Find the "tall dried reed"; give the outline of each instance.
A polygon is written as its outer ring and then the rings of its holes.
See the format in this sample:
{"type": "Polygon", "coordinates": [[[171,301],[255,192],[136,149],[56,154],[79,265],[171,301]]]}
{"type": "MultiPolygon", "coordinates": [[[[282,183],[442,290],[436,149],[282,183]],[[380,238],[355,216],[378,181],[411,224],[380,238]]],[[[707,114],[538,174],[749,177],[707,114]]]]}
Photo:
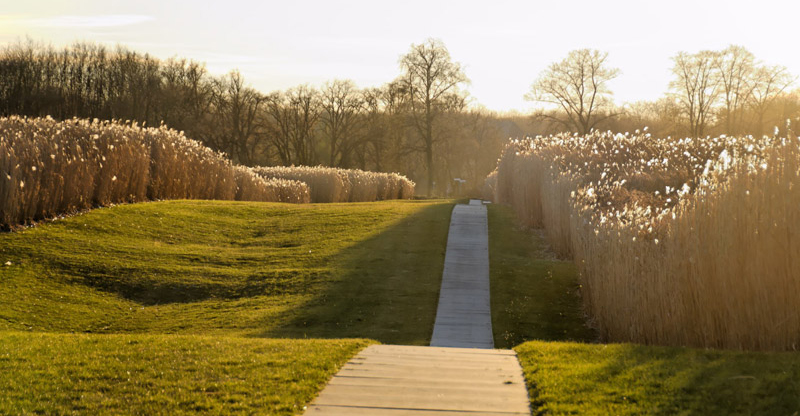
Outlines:
{"type": "Polygon", "coordinates": [[[310,186],[311,202],[363,202],[393,199],[408,199],[413,197],[415,184],[404,176],[394,173],[384,173],[364,171],[356,169],[343,169],[318,166],[314,167],[300,166],[293,166],[289,167],[279,166],[277,167],[258,167],[254,171],[266,178],[274,178],[295,180],[304,182],[310,186]]]}
{"type": "Polygon", "coordinates": [[[797,312],[800,282],[800,208],[800,139],[722,137],[699,139],[654,139],[645,133],[631,135],[596,133],[585,136],[558,135],[514,141],[506,148],[498,165],[495,199],[513,206],[523,222],[533,226],[544,226],[556,251],[564,257],[573,257],[579,269],[585,308],[602,334],[607,340],[704,347],[764,350],[791,350],[800,347],[800,316],[797,312]]]}
{"type": "Polygon", "coordinates": [[[223,156],[173,130],[165,128],[146,128],[128,123],[75,119],[59,122],[49,118],[35,118],[7,117],[0,120],[0,226],[5,228],[93,207],[125,202],[165,199],[204,199],[309,202],[308,186],[295,181],[266,180],[248,169],[234,165],[223,156]]]}

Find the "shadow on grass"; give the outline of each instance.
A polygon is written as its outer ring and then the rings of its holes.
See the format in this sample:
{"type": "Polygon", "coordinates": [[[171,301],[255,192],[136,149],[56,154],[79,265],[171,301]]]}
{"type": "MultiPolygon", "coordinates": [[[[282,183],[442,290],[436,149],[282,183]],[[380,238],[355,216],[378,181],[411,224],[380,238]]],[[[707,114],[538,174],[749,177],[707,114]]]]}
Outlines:
{"type": "Polygon", "coordinates": [[[268,295],[292,294],[304,291],[309,276],[319,275],[323,273],[305,272],[303,276],[297,270],[268,270],[252,273],[235,280],[224,281],[219,278],[203,280],[202,279],[171,281],[155,281],[151,279],[129,279],[139,271],[105,273],[94,271],[83,275],[73,274],[73,281],[107,293],[115,294],[144,306],[161,305],[175,303],[185,304],[212,300],[231,300],[268,295]]]}
{"type": "Polygon", "coordinates": [[[332,262],[333,276],[313,284],[312,293],[316,293],[312,299],[275,318],[288,323],[253,335],[266,337],[291,338],[370,338],[387,344],[428,345],[432,333],[441,282],[450,216],[453,205],[448,202],[427,207],[405,218],[378,234],[340,252],[332,262]]]}
{"type": "Polygon", "coordinates": [[[515,213],[507,206],[492,204],[488,205],[492,319],[495,343],[498,348],[509,348],[530,340],[595,342],[598,336],[588,325],[582,309],[577,270],[572,261],[560,261],[549,251],[549,246],[541,232],[518,227],[515,213]]]}

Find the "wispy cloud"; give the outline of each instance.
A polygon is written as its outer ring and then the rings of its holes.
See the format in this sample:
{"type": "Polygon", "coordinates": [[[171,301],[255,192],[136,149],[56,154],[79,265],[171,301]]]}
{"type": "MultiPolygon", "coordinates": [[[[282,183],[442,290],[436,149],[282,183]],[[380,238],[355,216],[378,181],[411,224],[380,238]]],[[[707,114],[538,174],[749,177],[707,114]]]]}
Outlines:
{"type": "Polygon", "coordinates": [[[66,28],[90,28],[113,27],[125,26],[138,24],[154,20],[154,17],[147,15],[125,14],[111,14],[109,15],[66,15],[38,18],[25,18],[15,19],[19,23],[25,25],[39,27],[66,28]]]}

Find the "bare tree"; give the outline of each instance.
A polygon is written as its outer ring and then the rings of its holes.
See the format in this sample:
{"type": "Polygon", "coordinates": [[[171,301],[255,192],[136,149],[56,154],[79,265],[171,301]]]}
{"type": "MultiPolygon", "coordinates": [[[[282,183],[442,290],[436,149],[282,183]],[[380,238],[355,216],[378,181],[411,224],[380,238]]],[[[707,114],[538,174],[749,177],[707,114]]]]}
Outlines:
{"type": "Polygon", "coordinates": [[[525,99],[553,104],[563,111],[563,118],[560,112],[549,113],[541,111],[538,116],[555,121],[582,134],[588,133],[600,122],[615,115],[611,110],[612,102],[610,98],[611,93],[606,83],[619,75],[619,69],[604,66],[608,55],[597,50],[582,49],[571,51],[562,62],[551,64],[535,81],[525,99]]]}
{"type": "Polygon", "coordinates": [[[415,167],[420,166],[416,161],[410,162],[419,152],[411,144],[411,137],[416,134],[416,130],[408,121],[408,115],[411,111],[411,96],[408,91],[406,83],[401,79],[386,83],[381,89],[380,96],[385,132],[382,149],[382,170],[389,171],[410,171],[404,168],[404,163],[416,163],[415,167]]]}
{"type": "Polygon", "coordinates": [[[679,134],[682,127],[677,121],[681,116],[681,110],[678,106],[675,100],[663,97],[655,101],[641,101],[625,104],[624,116],[616,119],[609,127],[612,131],[633,131],[644,127],[648,127],[648,131],[655,137],[664,137],[679,134]]]}
{"type": "Polygon", "coordinates": [[[214,130],[208,126],[209,116],[212,112],[212,106],[214,98],[214,84],[211,80],[204,65],[183,59],[170,59],[164,63],[161,72],[163,80],[162,95],[159,101],[159,105],[161,109],[159,116],[167,125],[178,130],[190,132],[193,138],[207,142],[205,136],[214,130]]]}
{"type": "Polygon", "coordinates": [[[776,101],[774,107],[781,109],[777,119],[783,121],[783,125],[779,127],[783,130],[780,132],[782,136],[796,136],[798,130],[797,126],[800,126],[800,90],[794,90],[794,91],[782,93],[776,101]]]}
{"type": "MultiPolygon", "coordinates": [[[[497,159],[508,139],[500,130],[498,115],[483,108],[467,110],[460,112],[453,117],[453,128],[458,129],[456,135],[446,142],[447,149],[443,153],[447,168],[451,170],[451,178],[456,177],[466,180],[466,183],[459,186],[464,190],[477,188],[482,182],[486,175],[496,167],[497,159]]],[[[454,190],[457,190],[459,185],[454,184],[454,190]]]]}
{"type": "Polygon", "coordinates": [[[266,137],[263,116],[263,110],[266,99],[262,94],[246,86],[241,75],[238,71],[233,71],[226,76],[216,81],[214,91],[214,114],[216,121],[215,132],[210,135],[216,148],[225,150],[235,161],[247,165],[253,165],[257,157],[258,149],[263,148],[266,137]]]}
{"type": "Polygon", "coordinates": [[[302,165],[313,165],[317,163],[315,133],[321,112],[319,94],[316,90],[306,85],[302,85],[281,93],[276,93],[270,97],[267,111],[271,117],[270,130],[269,134],[271,142],[278,154],[279,159],[283,165],[297,164],[302,165]]]}
{"type": "Polygon", "coordinates": [[[362,109],[363,100],[355,84],[351,81],[335,80],[325,84],[320,94],[321,108],[322,112],[320,118],[323,135],[329,146],[329,166],[337,166],[348,167],[351,154],[359,142],[358,131],[361,122],[360,117],[362,109]]]}
{"type": "Polygon", "coordinates": [[[759,135],[763,134],[765,115],[771,106],[775,101],[795,80],[785,67],[776,65],[774,66],[762,66],[756,69],[754,76],[754,82],[751,99],[751,106],[755,113],[755,133],[759,135]]]}
{"type": "Polygon", "coordinates": [[[300,86],[290,89],[287,94],[289,106],[293,120],[293,126],[292,147],[298,164],[303,165],[312,165],[317,163],[317,159],[314,133],[320,116],[320,109],[318,91],[307,86],[300,86]]]}
{"type": "Polygon", "coordinates": [[[725,122],[725,134],[740,134],[740,125],[745,105],[750,98],[754,87],[753,79],[755,70],[754,55],[742,46],[731,45],[721,52],[716,62],[716,70],[718,75],[724,101],[723,117],[725,122]]]}
{"type": "Polygon", "coordinates": [[[673,72],[677,78],[670,83],[670,87],[673,91],[688,121],[689,133],[692,137],[700,137],[705,134],[705,130],[710,121],[712,108],[719,96],[720,86],[716,70],[719,66],[719,53],[711,51],[702,51],[695,54],[681,52],[673,58],[674,63],[673,72]]]}
{"type": "Polygon", "coordinates": [[[363,103],[364,145],[360,147],[361,154],[359,157],[362,169],[366,169],[367,159],[370,158],[375,171],[383,171],[383,162],[386,150],[388,127],[388,118],[383,105],[385,95],[383,90],[379,88],[368,88],[361,91],[361,98],[363,103]]]}
{"type": "Polygon", "coordinates": [[[291,164],[293,160],[292,143],[293,119],[286,95],[280,92],[275,92],[268,97],[267,104],[267,112],[270,117],[270,121],[267,125],[269,141],[276,152],[279,160],[281,164],[287,166],[291,164]]]}
{"type": "Polygon", "coordinates": [[[434,146],[438,139],[435,132],[438,116],[447,110],[456,101],[453,97],[459,95],[459,85],[469,82],[460,64],[452,61],[450,54],[443,42],[435,39],[429,39],[423,43],[416,45],[412,45],[410,51],[400,59],[400,65],[405,73],[401,78],[405,84],[406,90],[410,97],[412,122],[414,127],[421,138],[427,172],[427,187],[428,195],[434,195],[434,180],[435,176],[434,155],[434,146]]]}

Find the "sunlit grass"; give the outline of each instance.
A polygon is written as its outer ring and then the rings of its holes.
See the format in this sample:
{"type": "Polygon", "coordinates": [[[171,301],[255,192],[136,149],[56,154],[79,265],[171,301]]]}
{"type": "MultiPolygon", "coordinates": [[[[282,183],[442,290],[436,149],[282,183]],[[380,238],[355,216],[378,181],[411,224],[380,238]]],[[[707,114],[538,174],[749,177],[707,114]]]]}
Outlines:
{"type": "Polygon", "coordinates": [[[320,391],[327,381],[351,356],[371,342],[363,340],[273,340],[213,336],[141,335],[97,335],[0,332],[0,414],[137,414],[160,415],[193,414],[253,414],[292,415],[301,413],[305,405],[320,391]]]}
{"type": "Polygon", "coordinates": [[[524,370],[534,415],[543,415],[792,415],[800,411],[800,355],[793,353],[741,352],[619,344],[589,344],[531,341],[515,347],[524,370]]]}
{"type": "Polygon", "coordinates": [[[168,201],[106,208],[22,231],[0,235],[0,263],[11,262],[0,269],[0,329],[58,332],[115,332],[267,334],[307,337],[370,337],[388,342],[424,343],[430,337],[438,294],[451,204],[445,201],[418,202],[404,201],[351,204],[306,205],[207,201],[168,201]],[[399,332],[396,321],[403,323],[399,332]]]}
{"type": "Polygon", "coordinates": [[[404,344],[427,344],[432,333],[452,202],[448,201],[405,201],[310,205],[217,201],[165,201],[109,207],[17,232],[0,234],[0,272],[0,413],[5,414],[189,414],[299,414],[343,363],[373,339],[404,344]],[[307,340],[295,338],[327,338],[331,340],[307,340]],[[285,337],[294,339],[265,339],[260,337],[285,337]]]}

